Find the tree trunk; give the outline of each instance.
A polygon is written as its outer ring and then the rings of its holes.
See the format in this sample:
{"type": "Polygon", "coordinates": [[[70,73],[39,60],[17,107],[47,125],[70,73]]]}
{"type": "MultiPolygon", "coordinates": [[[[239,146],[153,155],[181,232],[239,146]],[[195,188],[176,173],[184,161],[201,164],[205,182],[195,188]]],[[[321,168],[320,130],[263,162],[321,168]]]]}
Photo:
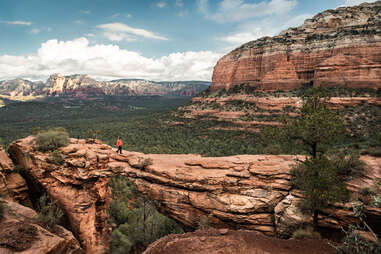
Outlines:
{"type": "Polygon", "coordinates": [[[314,210],[313,215],[313,226],[315,230],[317,229],[318,221],[318,212],[319,214],[318,210],[314,210]]]}
{"type": "Polygon", "coordinates": [[[145,246],[146,243],[146,201],[144,198],[143,207],[143,242],[145,246]]]}
{"type": "Polygon", "coordinates": [[[312,146],[312,155],[315,160],[317,156],[317,143],[313,143],[312,146]]]}

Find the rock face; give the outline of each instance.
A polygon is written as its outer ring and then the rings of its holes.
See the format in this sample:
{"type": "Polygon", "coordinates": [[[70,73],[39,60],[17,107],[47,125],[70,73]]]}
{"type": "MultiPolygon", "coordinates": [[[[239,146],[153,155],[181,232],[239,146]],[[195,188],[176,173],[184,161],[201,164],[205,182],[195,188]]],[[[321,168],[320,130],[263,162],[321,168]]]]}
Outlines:
{"type": "Polygon", "coordinates": [[[211,254],[230,253],[261,254],[303,254],[307,253],[316,254],[322,254],[335,253],[334,248],[328,244],[327,240],[283,240],[264,236],[256,232],[239,230],[241,231],[227,230],[225,231],[213,229],[203,231],[199,230],[195,232],[178,235],[169,235],[158,240],[150,245],[143,254],[170,254],[207,253],[211,254]]]}
{"type": "MultiPolygon", "coordinates": [[[[214,95],[213,92],[200,94],[200,96],[193,97],[190,104],[180,107],[176,113],[180,120],[185,119],[199,119],[205,121],[211,120],[214,121],[214,128],[218,129],[237,130],[251,132],[259,132],[262,126],[277,126],[281,124],[281,117],[285,115],[295,116],[299,113],[298,110],[303,104],[302,98],[298,96],[297,92],[256,92],[252,93],[243,91],[226,95],[214,95]]],[[[374,94],[370,95],[366,92],[359,94],[350,95],[351,91],[348,89],[342,89],[348,93],[344,94],[339,97],[332,91],[332,96],[328,102],[328,106],[342,117],[348,129],[352,134],[360,137],[369,135],[370,131],[381,127],[377,121],[379,113],[381,113],[381,98],[374,94]],[[358,125],[360,121],[370,124],[358,125]],[[359,118],[367,119],[363,121],[359,118]],[[361,114],[356,113],[361,111],[361,114]]]]}
{"type": "Polygon", "coordinates": [[[4,197],[6,199],[16,201],[27,206],[31,206],[31,203],[29,199],[28,190],[27,184],[20,174],[14,171],[14,167],[13,163],[0,145],[0,197],[4,197]]]}
{"type": "Polygon", "coordinates": [[[21,79],[14,79],[16,80],[0,81],[0,94],[12,97],[25,96],[33,96],[37,95],[44,86],[43,82],[32,82],[27,80],[21,79]]]}
{"type": "Polygon", "coordinates": [[[197,81],[158,82],[146,80],[132,79],[125,79],[109,81],[98,81],[93,79],[87,75],[76,75],[64,76],[60,74],[52,74],[46,82],[32,82],[27,80],[19,79],[4,81],[0,81],[0,95],[10,98],[16,98],[42,96],[65,96],[85,98],[88,97],[96,97],[108,95],[115,96],[150,96],[154,95],[167,96],[193,96],[208,88],[211,82],[197,81]]]}
{"type": "MultiPolygon", "coordinates": [[[[302,215],[296,204],[301,197],[299,193],[292,189],[289,170],[295,162],[296,156],[286,155],[243,155],[227,157],[208,158],[195,155],[144,154],[126,151],[123,155],[117,155],[111,147],[94,140],[89,141],[72,139],[67,147],[61,148],[65,162],[61,166],[51,163],[50,155],[37,150],[34,136],[15,141],[8,147],[12,159],[25,168],[33,182],[50,195],[67,214],[70,228],[88,253],[104,253],[107,248],[110,230],[106,221],[106,208],[110,199],[109,178],[116,175],[126,175],[136,185],[138,190],[158,202],[161,211],[181,224],[186,229],[193,229],[198,227],[201,218],[208,219],[212,226],[219,228],[244,229],[258,231],[270,236],[278,235],[286,236],[301,223],[310,222],[310,218],[302,215]]],[[[356,219],[348,208],[351,204],[337,204],[332,210],[322,213],[319,219],[321,226],[338,229],[356,221],[356,219]]],[[[372,184],[374,180],[381,179],[381,158],[361,157],[367,165],[366,177],[354,179],[348,184],[353,192],[357,192],[363,184],[372,184]]],[[[364,211],[373,222],[376,228],[381,228],[381,208],[366,207],[364,211]]]]}
{"type": "Polygon", "coordinates": [[[5,209],[3,218],[0,221],[0,253],[5,254],[19,253],[26,254],[32,254],[37,253],[46,254],[50,253],[63,254],[79,254],[84,253],[79,244],[71,232],[60,226],[55,226],[54,230],[48,230],[36,222],[37,215],[35,211],[12,201],[8,201],[4,203],[5,209]]]}
{"type": "Polygon", "coordinates": [[[381,88],[381,1],[373,3],[366,3],[353,7],[342,7],[335,10],[328,10],[318,14],[311,19],[307,19],[302,26],[286,30],[274,37],[266,37],[249,42],[234,50],[220,59],[214,69],[211,90],[226,89],[245,83],[262,90],[287,90],[300,87],[304,84],[309,83],[326,86],[339,85],[356,88],[368,87],[373,88],[381,88]]]}

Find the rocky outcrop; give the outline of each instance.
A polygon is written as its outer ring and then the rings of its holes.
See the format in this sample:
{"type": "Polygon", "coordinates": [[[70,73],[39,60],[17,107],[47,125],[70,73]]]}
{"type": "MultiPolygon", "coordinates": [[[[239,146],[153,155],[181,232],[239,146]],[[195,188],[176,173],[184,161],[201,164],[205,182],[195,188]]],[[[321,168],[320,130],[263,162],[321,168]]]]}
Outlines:
{"type": "Polygon", "coordinates": [[[87,75],[76,75],[64,76],[60,74],[53,74],[48,78],[46,82],[32,82],[27,80],[19,79],[4,81],[0,81],[0,95],[10,99],[16,99],[28,97],[49,96],[79,97],[80,98],[108,96],[150,96],[154,95],[165,96],[193,96],[208,88],[211,82],[194,81],[160,82],[136,79],[124,79],[109,81],[98,81],[93,79],[87,75]]]}
{"type": "Polygon", "coordinates": [[[43,82],[32,82],[28,80],[20,79],[16,79],[14,80],[0,81],[0,94],[4,96],[15,97],[31,96],[35,96],[39,94],[41,90],[44,86],[43,82]]]}
{"type": "MultiPolygon", "coordinates": [[[[138,190],[158,202],[161,211],[181,224],[186,229],[193,229],[199,226],[200,219],[208,219],[211,226],[251,230],[261,232],[269,236],[280,235],[287,236],[291,228],[295,228],[302,223],[309,222],[310,218],[303,216],[295,204],[301,196],[292,189],[289,170],[297,158],[304,158],[290,155],[241,155],[226,157],[209,158],[195,155],[144,154],[126,151],[123,155],[117,155],[111,147],[94,140],[90,141],[71,139],[68,146],[61,149],[65,163],[61,165],[51,163],[50,155],[37,150],[34,136],[16,141],[9,146],[9,152],[13,160],[22,165],[32,180],[50,195],[66,213],[72,231],[80,240],[86,251],[93,253],[103,253],[106,249],[110,229],[107,224],[106,208],[110,199],[109,178],[116,175],[126,175],[136,185],[138,190]]],[[[345,226],[356,219],[348,208],[351,204],[337,204],[332,210],[322,213],[320,217],[320,225],[340,230],[340,226],[345,226]]],[[[375,179],[381,179],[381,158],[361,157],[368,166],[366,177],[355,179],[348,184],[355,193],[364,184],[370,184],[375,179]]],[[[376,227],[381,228],[380,222],[381,208],[366,207],[365,212],[370,218],[376,218],[375,223],[376,227]]]]}
{"type": "Polygon", "coordinates": [[[28,193],[28,188],[26,183],[22,176],[17,172],[13,169],[15,168],[13,163],[6,153],[0,144],[0,197],[2,197],[9,200],[13,200],[19,202],[24,205],[31,206],[31,204],[28,193]]]}
{"type": "Polygon", "coordinates": [[[366,3],[352,7],[343,7],[333,10],[328,10],[318,14],[311,19],[307,19],[302,26],[286,30],[274,37],[266,37],[249,42],[234,50],[220,59],[214,69],[211,90],[226,89],[245,83],[262,90],[288,90],[300,87],[304,84],[311,83],[315,85],[332,86],[339,85],[356,88],[381,88],[381,1],[373,3],[366,3]]]}
{"type": "MultiPolygon", "coordinates": [[[[281,122],[281,117],[287,115],[294,118],[298,113],[298,109],[302,106],[303,102],[302,98],[295,93],[288,92],[283,94],[279,94],[268,92],[257,93],[251,94],[243,92],[219,96],[213,96],[213,92],[208,94],[204,93],[197,97],[193,97],[190,104],[180,107],[175,114],[181,122],[184,119],[197,119],[205,121],[218,120],[214,124],[214,129],[220,129],[251,132],[259,132],[262,126],[279,126],[281,122]]],[[[328,106],[335,111],[341,116],[351,133],[355,133],[359,136],[368,136],[370,129],[379,128],[376,114],[370,112],[379,112],[381,105],[381,98],[374,95],[371,96],[366,93],[351,96],[345,95],[341,97],[334,96],[329,99],[328,106]],[[367,123],[362,126],[358,125],[362,118],[374,124],[367,126],[367,123]]],[[[349,90],[344,89],[349,93],[349,90]]]]}
{"type": "Polygon", "coordinates": [[[199,230],[195,232],[178,235],[169,235],[158,240],[150,245],[143,254],[186,254],[191,253],[198,254],[205,253],[214,254],[227,253],[264,254],[303,254],[307,253],[316,254],[322,254],[335,253],[334,247],[330,246],[327,240],[283,240],[265,236],[256,232],[240,230],[238,231],[223,229],[210,229],[206,230],[199,230]]]}
{"type": "Polygon", "coordinates": [[[60,226],[55,226],[55,228],[50,230],[47,229],[38,223],[36,211],[11,201],[6,201],[4,204],[4,215],[0,222],[0,253],[5,254],[21,253],[24,254],[32,254],[36,253],[43,254],[53,253],[60,254],[79,254],[84,253],[79,244],[71,232],[60,226]]]}

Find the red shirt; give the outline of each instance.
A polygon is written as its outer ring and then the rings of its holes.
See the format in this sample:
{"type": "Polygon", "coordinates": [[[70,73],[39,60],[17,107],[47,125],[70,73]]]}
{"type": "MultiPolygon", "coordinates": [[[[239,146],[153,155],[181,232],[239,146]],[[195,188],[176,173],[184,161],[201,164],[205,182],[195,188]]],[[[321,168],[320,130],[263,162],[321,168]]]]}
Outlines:
{"type": "Polygon", "coordinates": [[[123,144],[121,139],[118,139],[116,145],[117,146],[122,146],[122,144],[123,144]]]}

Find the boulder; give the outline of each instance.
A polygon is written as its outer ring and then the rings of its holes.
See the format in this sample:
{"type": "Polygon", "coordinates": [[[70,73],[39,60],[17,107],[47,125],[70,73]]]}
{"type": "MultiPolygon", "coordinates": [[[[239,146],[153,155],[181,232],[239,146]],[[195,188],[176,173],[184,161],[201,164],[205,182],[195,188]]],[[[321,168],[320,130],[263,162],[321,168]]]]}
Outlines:
{"type": "Polygon", "coordinates": [[[84,253],[78,242],[70,231],[58,225],[49,230],[38,223],[36,211],[11,201],[6,201],[2,204],[5,206],[3,218],[0,221],[0,253],[10,254],[14,253],[31,254],[35,253],[46,254],[50,253],[65,254],[79,254],[84,253]]]}

